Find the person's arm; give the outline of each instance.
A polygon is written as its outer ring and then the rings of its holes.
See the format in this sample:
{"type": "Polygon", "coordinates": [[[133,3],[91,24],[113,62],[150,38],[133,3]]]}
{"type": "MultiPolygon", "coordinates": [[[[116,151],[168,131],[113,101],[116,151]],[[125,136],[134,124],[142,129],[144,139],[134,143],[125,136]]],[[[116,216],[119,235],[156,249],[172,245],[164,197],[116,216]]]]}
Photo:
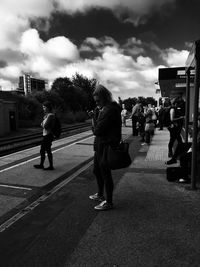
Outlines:
{"type": "Polygon", "coordinates": [[[170,119],[172,123],[174,120],[175,113],[175,109],[173,108],[171,108],[170,111],[170,119]]]}
{"type": "Polygon", "coordinates": [[[97,122],[94,128],[94,135],[99,136],[100,136],[104,135],[107,130],[107,129],[115,118],[116,114],[116,110],[108,106],[106,107],[104,107],[103,110],[100,111],[100,114],[97,122]]]}
{"type": "Polygon", "coordinates": [[[46,129],[47,129],[51,128],[53,124],[54,116],[53,114],[48,114],[47,117],[46,121],[43,123],[43,127],[46,129]]]}

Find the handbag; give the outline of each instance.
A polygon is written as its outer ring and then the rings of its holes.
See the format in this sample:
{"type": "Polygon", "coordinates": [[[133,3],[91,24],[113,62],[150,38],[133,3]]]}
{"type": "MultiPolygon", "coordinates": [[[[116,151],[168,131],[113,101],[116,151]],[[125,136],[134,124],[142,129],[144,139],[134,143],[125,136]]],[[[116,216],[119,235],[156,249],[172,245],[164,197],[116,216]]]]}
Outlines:
{"type": "Polygon", "coordinates": [[[107,147],[106,152],[106,160],[108,167],[112,170],[124,168],[128,167],[131,163],[132,162],[131,158],[129,154],[129,144],[125,142],[121,141],[119,145],[115,147],[113,147],[110,145],[107,147]]]}
{"type": "Polygon", "coordinates": [[[145,125],[145,131],[148,132],[154,131],[155,128],[154,123],[151,122],[147,122],[145,125]]]}

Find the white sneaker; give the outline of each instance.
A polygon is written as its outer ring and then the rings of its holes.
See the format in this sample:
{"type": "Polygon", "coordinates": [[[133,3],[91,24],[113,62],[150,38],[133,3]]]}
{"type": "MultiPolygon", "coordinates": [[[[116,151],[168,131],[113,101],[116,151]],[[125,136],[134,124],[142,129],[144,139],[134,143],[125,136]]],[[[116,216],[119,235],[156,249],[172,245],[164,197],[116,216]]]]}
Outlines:
{"type": "Polygon", "coordinates": [[[94,209],[102,211],[102,210],[106,210],[113,209],[113,204],[109,203],[108,204],[106,200],[103,201],[98,205],[94,207],[94,209]]]}
{"type": "Polygon", "coordinates": [[[99,196],[98,193],[93,194],[95,195],[91,195],[88,197],[92,200],[98,201],[101,202],[105,200],[104,196],[99,196]]]}

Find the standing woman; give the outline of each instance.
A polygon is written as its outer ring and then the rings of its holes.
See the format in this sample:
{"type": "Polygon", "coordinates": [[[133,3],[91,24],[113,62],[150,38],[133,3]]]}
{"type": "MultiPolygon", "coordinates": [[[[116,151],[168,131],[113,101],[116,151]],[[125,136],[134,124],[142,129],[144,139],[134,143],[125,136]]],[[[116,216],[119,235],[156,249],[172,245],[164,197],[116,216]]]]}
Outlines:
{"type": "Polygon", "coordinates": [[[178,144],[180,144],[184,141],[182,141],[181,132],[183,124],[183,120],[184,118],[179,112],[177,99],[175,97],[171,102],[172,105],[170,111],[170,119],[171,123],[168,129],[170,133],[170,139],[168,145],[168,157],[173,157],[173,146],[175,141],[177,141],[178,144]]]}
{"type": "Polygon", "coordinates": [[[52,127],[53,129],[55,115],[52,112],[52,106],[50,102],[48,101],[47,101],[43,103],[43,105],[44,117],[42,122],[41,125],[43,129],[43,139],[41,144],[40,153],[41,157],[40,160],[40,164],[36,165],[33,166],[38,169],[50,170],[54,170],[53,163],[53,157],[51,149],[53,138],[52,127]],[[46,168],[44,168],[45,157],[45,153],[47,152],[47,154],[49,162],[49,166],[46,168]]]}
{"type": "Polygon", "coordinates": [[[99,109],[98,117],[93,117],[93,131],[95,136],[94,147],[95,152],[94,157],[94,172],[97,181],[98,191],[96,194],[89,196],[90,199],[101,202],[100,204],[94,207],[97,210],[107,210],[113,208],[113,190],[114,186],[112,178],[111,170],[105,160],[104,153],[106,152],[108,145],[115,147],[120,143],[121,139],[121,111],[120,107],[117,103],[112,101],[112,95],[110,91],[101,85],[97,85],[97,86],[93,94],[94,99],[99,109]],[[104,188],[105,186],[106,201],[104,197],[104,188]]]}

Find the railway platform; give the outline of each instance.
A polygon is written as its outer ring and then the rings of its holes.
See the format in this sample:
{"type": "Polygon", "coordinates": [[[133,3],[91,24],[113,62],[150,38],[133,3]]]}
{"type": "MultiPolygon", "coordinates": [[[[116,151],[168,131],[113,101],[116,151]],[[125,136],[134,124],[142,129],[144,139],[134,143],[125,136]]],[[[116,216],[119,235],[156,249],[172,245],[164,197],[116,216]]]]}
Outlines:
{"type": "MultiPolygon", "coordinates": [[[[200,242],[200,231],[199,227],[200,215],[200,190],[192,191],[189,186],[177,183],[169,183],[166,179],[165,170],[168,151],[167,146],[169,138],[168,129],[161,131],[156,131],[150,146],[145,145],[141,147],[139,152],[130,166],[126,171],[115,188],[114,197],[115,209],[108,211],[100,211],[77,246],[70,259],[65,266],[74,267],[82,266],[93,267],[109,266],[110,267],[181,267],[196,267],[200,266],[200,256],[199,252],[200,242]]],[[[130,146],[130,150],[134,151],[134,146],[130,146]]]]}
{"type": "Polygon", "coordinates": [[[0,165],[0,220],[5,220],[8,215],[27,204],[36,196],[41,196],[42,192],[62,181],[70,181],[75,171],[79,172],[79,186],[74,182],[60,194],[62,200],[53,208],[53,202],[40,208],[38,217],[32,213],[22,224],[12,228],[12,221],[8,221],[7,225],[2,223],[0,229],[0,237],[3,241],[0,249],[1,253],[8,254],[4,257],[0,255],[0,260],[6,260],[12,262],[1,266],[52,267],[56,266],[75,267],[156,267],[200,267],[199,249],[200,245],[200,232],[199,228],[200,214],[199,204],[200,200],[200,194],[199,187],[196,191],[190,190],[190,185],[168,182],[165,175],[167,155],[167,147],[169,136],[167,129],[160,131],[156,130],[150,145],[139,145],[139,137],[133,137],[130,121],[127,127],[123,127],[123,138],[130,141],[130,151],[133,161],[129,168],[113,171],[115,185],[114,196],[114,209],[107,211],[97,211],[92,208],[95,204],[88,198],[89,194],[95,193],[95,180],[93,186],[89,183],[90,177],[85,181],[86,176],[91,176],[91,168],[86,175],[81,174],[81,166],[92,166],[93,148],[93,137],[90,131],[85,132],[68,138],[55,141],[53,147],[55,162],[55,171],[35,170],[32,165],[39,161],[38,147],[25,150],[21,153],[13,154],[11,158],[5,156],[1,158],[0,165]],[[8,235],[13,241],[13,248],[18,240],[21,240],[21,246],[8,253],[8,249],[12,241],[8,242],[8,235]],[[47,221],[52,213],[58,213],[57,209],[62,205],[61,215],[51,219],[47,228],[47,221]],[[38,221],[43,216],[45,226],[39,235],[35,228],[37,224],[41,228],[42,223],[38,221]],[[11,224],[9,235],[4,231],[11,224]],[[138,142],[139,151],[135,152],[136,148],[138,142]],[[72,191],[75,185],[78,192],[72,191]],[[36,231],[36,238],[31,237],[36,231]],[[14,260],[9,260],[11,256],[12,254],[14,260]],[[25,232],[26,225],[30,225],[25,232]],[[11,190],[7,194],[5,190],[11,190]]]}

